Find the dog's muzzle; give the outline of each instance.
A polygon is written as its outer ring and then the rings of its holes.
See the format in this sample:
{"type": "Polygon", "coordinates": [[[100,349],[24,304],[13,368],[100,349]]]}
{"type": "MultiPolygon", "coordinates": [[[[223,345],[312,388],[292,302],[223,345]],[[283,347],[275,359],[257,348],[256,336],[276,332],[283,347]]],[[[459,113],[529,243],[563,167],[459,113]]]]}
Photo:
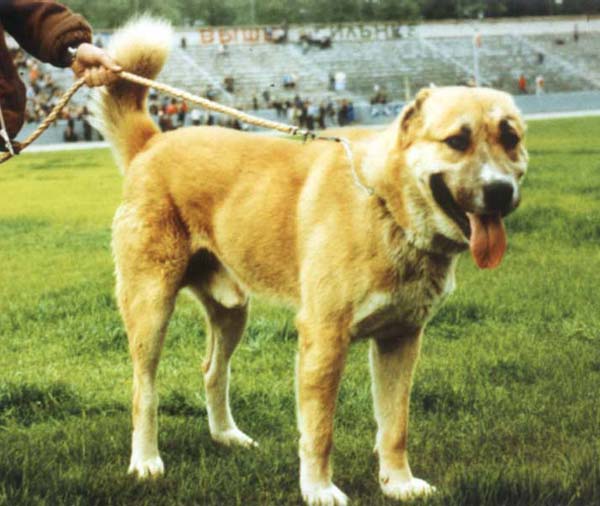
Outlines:
{"type": "Polygon", "coordinates": [[[502,180],[486,184],[483,188],[483,199],[485,207],[485,212],[489,214],[499,214],[504,217],[517,208],[520,202],[518,191],[515,191],[515,185],[509,181],[502,180]]]}
{"type": "Polygon", "coordinates": [[[435,201],[448,217],[452,219],[456,223],[463,233],[466,239],[470,239],[471,229],[468,217],[466,213],[454,198],[441,173],[437,173],[430,176],[430,188],[435,201]]]}

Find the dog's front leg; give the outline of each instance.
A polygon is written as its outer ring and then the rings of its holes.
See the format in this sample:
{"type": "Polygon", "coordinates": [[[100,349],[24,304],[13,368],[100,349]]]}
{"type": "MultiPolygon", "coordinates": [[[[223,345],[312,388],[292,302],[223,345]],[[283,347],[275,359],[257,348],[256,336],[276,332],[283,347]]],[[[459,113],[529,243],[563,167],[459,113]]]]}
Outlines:
{"type": "Polygon", "coordinates": [[[335,325],[319,326],[307,324],[298,324],[300,344],[297,371],[298,422],[301,436],[299,452],[300,460],[300,486],[304,501],[310,506],[346,506],[348,499],[333,483],[330,459],[333,436],[333,423],[336,399],[349,341],[335,325]]]}
{"type": "Polygon", "coordinates": [[[379,456],[379,478],[381,487],[384,494],[395,499],[408,500],[432,494],[436,490],[424,481],[413,477],[409,464],[406,450],[408,434],[409,403],[413,374],[418,359],[420,348],[421,330],[413,335],[379,341],[372,339],[370,349],[370,358],[375,416],[378,424],[378,430],[375,448],[379,456]]]}

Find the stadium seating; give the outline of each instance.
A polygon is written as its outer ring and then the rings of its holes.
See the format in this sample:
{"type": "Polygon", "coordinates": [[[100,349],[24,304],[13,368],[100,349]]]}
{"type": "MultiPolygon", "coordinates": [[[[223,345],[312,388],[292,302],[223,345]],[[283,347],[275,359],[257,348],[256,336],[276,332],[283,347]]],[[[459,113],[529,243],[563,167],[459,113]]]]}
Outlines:
{"type": "MultiPolygon", "coordinates": [[[[206,86],[207,79],[220,88],[226,76],[234,77],[236,98],[228,97],[224,100],[247,103],[253,95],[259,96],[264,89],[270,89],[272,95],[287,97],[296,93],[319,97],[332,93],[328,88],[329,74],[341,71],[348,77],[345,96],[359,100],[368,100],[376,84],[386,88],[391,99],[403,99],[407,89],[412,92],[431,83],[438,85],[464,84],[473,78],[473,45],[471,36],[458,37],[431,37],[424,39],[415,37],[396,40],[360,42],[335,42],[330,49],[311,48],[306,54],[298,44],[279,45],[269,44],[230,46],[226,55],[220,54],[216,47],[195,46],[185,50],[187,61],[191,60],[198,67],[197,72],[190,72],[190,65],[181,65],[183,50],[178,49],[162,78],[187,86],[206,86]],[[296,89],[286,91],[281,87],[284,74],[298,75],[296,89]]],[[[514,93],[518,92],[518,78],[522,72],[529,82],[529,91],[533,92],[535,78],[539,75],[544,77],[546,92],[577,91],[600,87],[600,34],[585,33],[576,45],[573,41],[558,46],[553,35],[530,36],[504,35],[484,36],[479,51],[480,74],[482,83],[514,93]]]]}
{"type": "MultiPolygon", "coordinates": [[[[317,100],[328,96],[349,98],[357,102],[368,101],[375,84],[385,88],[390,100],[401,100],[421,87],[431,84],[446,85],[467,83],[473,76],[473,38],[467,35],[455,37],[433,37],[421,38],[414,36],[393,40],[354,42],[334,41],[330,49],[304,48],[297,43],[280,44],[230,45],[224,54],[215,46],[188,45],[187,49],[175,48],[159,80],[205,95],[208,85],[219,92],[219,100],[232,105],[248,107],[255,95],[263,105],[261,95],[268,89],[272,98],[288,99],[297,94],[317,100]],[[329,75],[340,71],[346,74],[346,91],[335,93],[329,89],[329,75]],[[285,75],[296,76],[296,87],[285,89],[282,84],[285,75]],[[233,78],[234,90],[231,94],[225,90],[224,79],[233,78]]],[[[483,35],[479,56],[481,83],[518,94],[518,79],[521,72],[527,77],[529,93],[533,93],[536,75],[544,76],[546,92],[576,91],[600,88],[600,33],[586,31],[575,43],[571,35],[540,34],[536,35],[483,35]]],[[[67,85],[71,74],[53,70],[56,81],[67,85]]]]}

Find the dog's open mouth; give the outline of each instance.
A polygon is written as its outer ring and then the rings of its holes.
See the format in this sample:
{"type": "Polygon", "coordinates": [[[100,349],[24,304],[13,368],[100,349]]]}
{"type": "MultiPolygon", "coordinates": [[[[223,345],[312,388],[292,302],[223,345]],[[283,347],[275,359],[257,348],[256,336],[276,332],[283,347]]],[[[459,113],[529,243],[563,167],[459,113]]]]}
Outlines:
{"type": "Polygon", "coordinates": [[[481,215],[465,212],[456,201],[444,180],[443,175],[438,173],[430,176],[430,186],[434,199],[447,216],[455,222],[469,241],[471,253],[477,265],[481,268],[495,268],[500,264],[505,253],[507,244],[505,228],[500,214],[491,214],[481,215]]]}

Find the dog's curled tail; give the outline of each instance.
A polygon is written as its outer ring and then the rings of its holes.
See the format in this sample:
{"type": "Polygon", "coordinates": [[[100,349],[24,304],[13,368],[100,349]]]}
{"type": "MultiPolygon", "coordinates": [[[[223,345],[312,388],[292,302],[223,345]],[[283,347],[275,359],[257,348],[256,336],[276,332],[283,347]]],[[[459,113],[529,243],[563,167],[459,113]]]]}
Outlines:
{"type": "MultiPolygon", "coordinates": [[[[147,109],[148,88],[146,87],[121,79],[109,86],[95,89],[91,101],[92,123],[110,143],[116,160],[123,173],[130,162],[152,136],[159,132],[147,109]]],[[[155,78],[162,68],[169,54],[172,41],[172,27],[165,21],[145,15],[134,19],[113,34],[107,49],[112,58],[126,71],[151,79],[155,78]]]]}

